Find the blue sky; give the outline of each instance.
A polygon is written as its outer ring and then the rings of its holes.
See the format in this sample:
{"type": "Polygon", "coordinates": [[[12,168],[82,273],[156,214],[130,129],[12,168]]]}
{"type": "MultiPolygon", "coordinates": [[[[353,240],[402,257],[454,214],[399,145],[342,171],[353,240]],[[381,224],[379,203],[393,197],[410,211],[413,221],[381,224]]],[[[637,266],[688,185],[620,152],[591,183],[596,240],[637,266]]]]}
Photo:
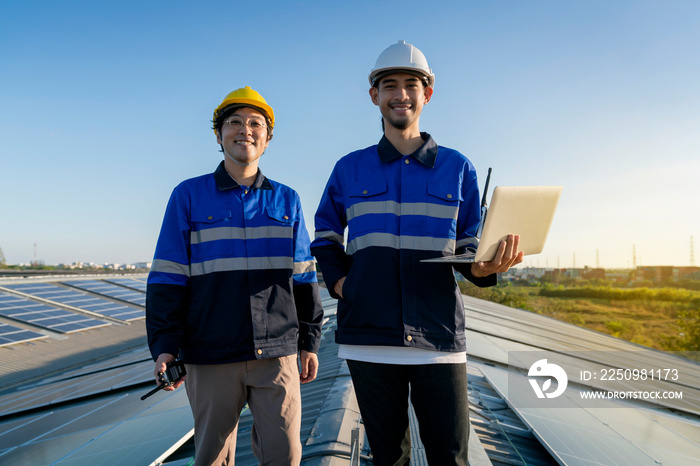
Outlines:
{"type": "Polygon", "coordinates": [[[309,225],[335,161],[347,152],[376,143],[380,139],[379,112],[369,101],[367,75],[381,50],[401,39],[420,47],[436,74],[435,95],[421,117],[421,129],[432,134],[439,144],[460,150],[475,163],[483,184],[488,167],[493,167],[492,185],[560,184],[565,187],[545,251],[525,261],[536,267],[575,266],[632,267],[634,247],[638,265],[689,265],[691,236],[695,237],[696,263],[700,265],[700,3],[695,1],[493,1],[417,2],[338,1],[198,2],[152,0],[148,2],[4,1],[0,9],[0,247],[9,263],[27,263],[36,257],[48,264],[77,261],[126,263],[150,260],[171,188],[184,179],[213,171],[221,158],[210,124],[212,111],[229,91],[247,85],[261,92],[276,112],[275,136],[260,164],[264,174],[299,191],[309,225]]]}

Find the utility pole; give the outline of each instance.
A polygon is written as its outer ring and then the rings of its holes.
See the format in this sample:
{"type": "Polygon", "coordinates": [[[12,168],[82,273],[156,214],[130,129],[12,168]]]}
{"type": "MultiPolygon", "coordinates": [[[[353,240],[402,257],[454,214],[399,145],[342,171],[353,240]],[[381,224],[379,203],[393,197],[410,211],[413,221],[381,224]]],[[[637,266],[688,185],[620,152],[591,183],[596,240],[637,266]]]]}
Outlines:
{"type": "Polygon", "coordinates": [[[691,234],[690,241],[690,266],[695,266],[694,250],[694,246],[693,237],[691,234]]]}
{"type": "Polygon", "coordinates": [[[636,270],[637,264],[636,250],[636,246],[634,243],[633,245],[633,268],[635,268],[636,270]]]}
{"type": "Polygon", "coordinates": [[[597,248],[596,253],[596,268],[600,268],[599,254],[599,250],[597,248]]]}

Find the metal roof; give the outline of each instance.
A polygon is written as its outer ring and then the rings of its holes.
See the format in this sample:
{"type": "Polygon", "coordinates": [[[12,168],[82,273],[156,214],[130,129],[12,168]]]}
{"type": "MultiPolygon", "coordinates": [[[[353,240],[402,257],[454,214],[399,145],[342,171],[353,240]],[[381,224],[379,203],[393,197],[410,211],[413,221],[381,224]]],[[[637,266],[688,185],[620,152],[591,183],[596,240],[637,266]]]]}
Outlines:
{"type": "MultiPolygon", "coordinates": [[[[470,464],[523,465],[573,464],[693,464],[700,455],[700,365],[677,356],[649,349],[522,310],[514,309],[464,296],[467,321],[469,401],[471,425],[470,464]],[[623,390],[675,390],[683,392],[683,399],[580,401],[579,392],[605,390],[607,382],[574,380],[578,372],[642,366],[649,367],[675,367],[679,372],[678,380],[622,381],[623,390]],[[565,395],[558,398],[553,406],[535,404],[528,370],[536,358],[552,360],[565,367],[571,379],[565,395]]],[[[65,335],[18,323],[13,324],[45,335],[44,339],[0,347],[0,464],[86,464],[135,465],[164,464],[175,466],[188,464],[193,456],[192,417],[184,390],[157,393],[143,402],[138,398],[152,388],[152,362],[147,349],[143,319],[65,335]]],[[[369,452],[346,363],[338,358],[334,339],[336,302],[324,290],[322,295],[327,317],[319,357],[321,370],[317,381],[302,386],[302,423],[303,465],[349,464],[353,434],[359,432],[360,464],[368,464],[369,452]]],[[[251,414],[245,411],[240,420],[236,464],[241,465],[258,464],[250,449],[251,414]]],[[[144,277],[132,276],[126,279],[93,276],[83,289],[107,290],[96,279],[143,293],[144,277]]],[[[412,421],[413,464],[426,464],[414,419],[412,421]]],[[[115,298],[84,290],[93,297],[114,303],[115,298]]],[[[31,282],[55,282],[61,278],[31,282]]]]}

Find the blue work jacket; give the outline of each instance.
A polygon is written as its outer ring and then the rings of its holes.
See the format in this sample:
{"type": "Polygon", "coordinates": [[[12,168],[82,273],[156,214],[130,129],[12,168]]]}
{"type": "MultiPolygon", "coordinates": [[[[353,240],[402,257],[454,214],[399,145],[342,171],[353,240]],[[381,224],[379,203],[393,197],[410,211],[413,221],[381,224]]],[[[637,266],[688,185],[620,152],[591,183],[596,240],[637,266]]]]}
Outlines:
{"type": "MultiPolygon", "coordinates": [[[[315,217],[315,239],[310,247],[319,264],[329,291],[335,298],[334,285],[344,275],[343,297],[338,304],[338,324],[336,340],[340,344],[403,346],[454,352],[466,350],[464,308],[452,265],[419,262],[424,259],[461,253],[478,244],[474,236],[480,221],[479,194],[475,169],[469,160],[457,151],[437,145],[428,133],[422,133],[424,143],[415,153],[405,156],[399,153],[385,137],[376,145],[349,154],[338,161],[327,184],[315,217]],[[347,246],[344,236],[347,226],[347,246]]],[[[469,263],[456,269],[478,286],[490,286],[496,284],[496,274],[478,279],[471,275],[469,263]]]]}
{"type": "Polygon", "coordinates": [[[323,312],[320,299],[314,260],[309,251],[310,238],[306,229],[298,194],[288,187],[268,179],[259,171],[253,187],[241,186],[227,174],[222,162],[214,173],[183,181],[172,193],[164,218],[147,286],[146,319],[149,346],[154,360],[160,353],[181,354],[185,362],[193,364],[217,364],[291,355],[301,349],[318,352],[323,312]]]}

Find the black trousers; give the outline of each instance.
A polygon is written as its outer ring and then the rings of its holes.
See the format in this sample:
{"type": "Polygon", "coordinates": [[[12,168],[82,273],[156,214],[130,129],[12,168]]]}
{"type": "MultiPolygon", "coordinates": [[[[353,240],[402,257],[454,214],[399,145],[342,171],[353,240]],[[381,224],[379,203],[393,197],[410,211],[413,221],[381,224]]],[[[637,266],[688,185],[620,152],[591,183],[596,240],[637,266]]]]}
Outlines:
{"type": "Polygon", "coordinates": [[[408,413],[409,385],[411,400],[418,420],[421,440],[425,448],[428,463],[435,466],[468,465],[467,453],[469,433],[467,382],[466,364],[399,365],[371,363],[347,360],[359,406],[372,452],[374,464],[378,466],[390,466],[409,465],[411,448],[408,413]]]}

